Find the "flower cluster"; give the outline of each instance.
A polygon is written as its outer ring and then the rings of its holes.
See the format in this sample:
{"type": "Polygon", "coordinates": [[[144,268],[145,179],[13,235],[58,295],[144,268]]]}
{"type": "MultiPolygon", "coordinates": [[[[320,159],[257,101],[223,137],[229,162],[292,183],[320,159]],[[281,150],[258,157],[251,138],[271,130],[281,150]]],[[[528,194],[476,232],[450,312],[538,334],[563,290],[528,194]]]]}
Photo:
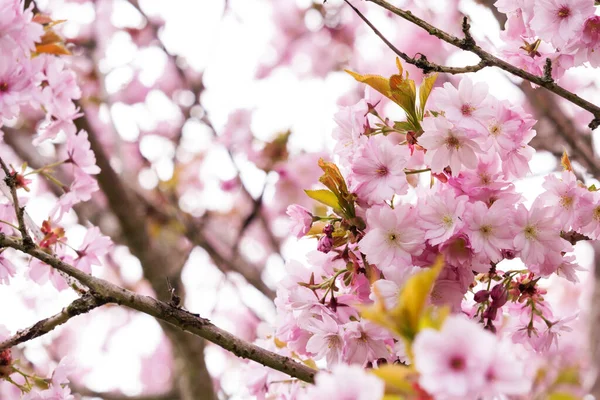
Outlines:
{"type": "MultiPolygon", "coordinates": [[[[432,90],[435,76],[426,77],[419,91],[420,104],[414,83],[400,71],[389,79],[352,73],[355,78],[370,85],[383,95],[381,102],[392,101],[404,109],[408,120],[393,122],[381,115],[381,106],[362,101],[337,113],[336,152],[341,170],[332,163],[320,162],[324,174],[320,180],[329,190],[308,190],[307,195],[331,208],[328,215],[314,215],[302,206],[289,207],[295,235],[319,238],[316,250],[307,255],[308,266],[293,262],[288,264],[288,276],[279,284],[276,303],[281,318],[274,336],[298,357],[326,363],[333,375],[323,375],[307,393],[315,399],[323,393],[346,392],[334,377],[342,371],[364,382],[362,386],[378,393],[381,389],[371,376],[343,364],[374,368],[374,374],[392,364],[404,365],[407,382],[412,386],[410,398],[493,398],[553,389],[532,387],[534,368],[525,372],[525,358],[543,357],[558,347],[559,336],[569,330],[577,315],[556,319],[540,280],[556,275],[576,283],[578,266],[573,255],[573,234],[598,240],[598,201],[595,188],[586,188],[574,175],[567,156],[563,156],[564,172],[545,177],[544,193],[529,205],[515,187],[514,181],[527,175],[534,150],[527,144],[535,136],[534,119],[522,109],[490,96],[487,86],[464,77],[456,87],[449,83],[432,90]],[[410,326],[402,309],[415,300],[405,294],[440,255],[444,264],[425,290],[425,302],[453,314],[426,328],[410,326]],[[510,351],[512,343],[522,344],[527,351],[518,356],[510,351]],[[378,313],[365,313],[365,307],[380,307],[378,313]],[[512,268],[519,259],[522,266],[512,268]]],[[[362,389],[354,388],[354,398],[361,398],[362,389]]]]}
{"type": "Polygon", "coordinates": [[[508,18],[503,37],[505,43],[502,53],[510,63],[542,77],[547,58],[552,62],[552,76],[555,80],[561,77],[567,69],[589,62],[592,67],[600,67],[600,17],[595,14],[594,2],[585,0],[539,0],[531,1],[497,0],[495,4],[499,11],[507,14],[508,18]]]}

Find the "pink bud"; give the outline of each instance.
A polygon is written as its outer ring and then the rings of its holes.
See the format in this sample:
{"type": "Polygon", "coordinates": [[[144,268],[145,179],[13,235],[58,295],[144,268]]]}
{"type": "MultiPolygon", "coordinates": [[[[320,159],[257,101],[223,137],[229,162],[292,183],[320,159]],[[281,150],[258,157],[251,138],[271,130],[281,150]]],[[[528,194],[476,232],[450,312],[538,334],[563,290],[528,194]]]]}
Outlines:
{"type": "Polygon", "coordinates": [[[490,292],[487,290],[481,290],[474,294],[474,299],[476,303],[482,303],[488,300],[490,295],[490,292]]]}
{"type": "Polygon", "coordinates": [[[317,250],[324,253],[329,253],[331,250],[333,246],[333,239],[327,236],[324,236],[320,238],[318,243],[317,250]]]}

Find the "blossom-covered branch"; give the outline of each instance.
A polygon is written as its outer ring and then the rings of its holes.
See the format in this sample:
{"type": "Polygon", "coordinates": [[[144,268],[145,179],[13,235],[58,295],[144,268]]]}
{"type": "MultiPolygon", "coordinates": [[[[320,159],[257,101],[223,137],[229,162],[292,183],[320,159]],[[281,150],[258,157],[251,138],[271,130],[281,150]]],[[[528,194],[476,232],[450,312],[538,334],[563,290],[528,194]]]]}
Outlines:
{"type": "Polygon", "coordinates": [[[0,247],[9,247],[24,252],[62,272],[76,279],[82,284],[88,287],[92,295],[102,302],[119,304],[147,314],[175,326],[180,329],[201,337],[231,352],[239,357],[252,360],[306,382],[313,382],[315,370],[288,357],[280,355],[239,339],[230,333],[217,327],[208,320],[192,313],[147,296],[141,295],[118,286],[102,279],[91,276],[53,256],[35,247],[31,248],[26,246],[19,240],[12,239],[0,233],[0,247]]]}
{"type": "Polygon", "coordinates": [[[544,76],[538,76],[517,67],[495,56],[478,46],[470,36],[461,39],[446,32],[430,24],[409,11],[396,7],[384,0],[367,0],[380,6],[427,31],[431,35],[435,36],[444,41],[460,49],[469,51],[479,56],[486,67],[491,66],[497,67],[530,82],[543,87],[571,102],[588,111],[593,115],[593,119],[588,126],[593,130],[600,125],[600,107],[582,98],[576,94],[558,85],[553,81],[544,76]]]}

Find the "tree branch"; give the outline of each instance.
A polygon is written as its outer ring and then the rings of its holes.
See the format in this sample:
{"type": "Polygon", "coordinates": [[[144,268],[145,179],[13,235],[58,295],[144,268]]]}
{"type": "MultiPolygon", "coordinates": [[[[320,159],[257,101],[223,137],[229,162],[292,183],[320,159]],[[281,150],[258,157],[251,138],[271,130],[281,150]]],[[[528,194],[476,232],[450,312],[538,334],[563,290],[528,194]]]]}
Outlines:
{"type": "Polygon", "coordinates": [[[1,342],[0,343],[0,351],[17,345],[44,335],[55,329],[56,327],[65,323],[72,318],[90,311],[107,303],[101,299],[96,297],[89,293],[87,293],[75,300],[59,313],[50,317],[39,321],[30,327],[26,329],[19,331],[13,336],[1,342]]]}
{"type": "Polygon", "coordinates": [[[576,105],[588,111],[593,115],[593,119],[588,126],[593,130],[600,125],[600,108],[594,104],[565,89],[557,84],[542,77],[535,75],[517,67],[489,53],[474,43],[469,36],[462,39],[447,33],[440,29],[417,17],[410,12],[396,7],[384,0],[366,0],[378,5],[425,30],[430,34],[456,47],[473,53],[479,56],[486,66],[494,66],[537,85],[543,87],[576,105]]]}
{"type": "Polygon", "coordinates": [[[4,172],[5,176],[4,181],[10,190],[18,224],[18,227],[22,237],[24,245],[29,247],[34,245],[34,243],[27,231],[27,228],[24,219],[25,208],[20,206],[18,197],[17,193],[16,180],[16,173],[12,174],[5,163],[1,157],[0,162],[1,167],[4,172]]]}
{"type": "Polygon", "coordinates": [[[87,274],[36,247],[31,248],[24,245],[21,240],[15,240],[0,233],[0,247],[10,247],[32,256],[76,279],[90,289],[92,295],[102,301],[119,304],[147,314],[172,325],[180,329],[201,337],[229,351],[239,357],[252,360],[306,382],[312,383],[317,371],[288,357],[283,356],[247,342],[216,326],[206,319],[182,309],[174,307],[162,301],[127,290],[107,281],[87,274]]]}
{"type": "Polygon", "coordinates": [[[390,49],[406,62],[413,65],[422,70],[426,74],[432,72],[439,72],[453,74],[459,74],[479,71],[487,66],[486,62],[482,60],[478,64],[464,67],[454,67],[444,66],[428,61],[425,55],[421,54],[419,58],[414,58],[407,55],[392,44],[356,7],[351,4],[349,0],[344,0],[354,11],[374,32],[390,49]]]}

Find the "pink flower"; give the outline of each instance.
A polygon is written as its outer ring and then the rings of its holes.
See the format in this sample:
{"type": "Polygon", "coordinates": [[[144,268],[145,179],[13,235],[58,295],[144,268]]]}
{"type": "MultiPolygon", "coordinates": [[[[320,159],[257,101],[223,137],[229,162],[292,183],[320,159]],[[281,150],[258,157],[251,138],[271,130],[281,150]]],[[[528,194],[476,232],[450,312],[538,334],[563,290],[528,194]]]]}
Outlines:
{"type": "Polygon", "coordinates": [[[307,234],[310,229],[312,225],[313,219],[313,215],[305,208],[299,205],[296,204],[288,206],[286,213],[290,218],[292,223],[291,230],[294,235],[298,238],[301,238],[307,234]]]}
{"type": "Polygon", "coordinates": [[[361,99],[359,102],[352,106],[346,107],[341,107],[339,111],[335,114],[334,119],[337,125],[333,132],[333,136],[336,142],[334,153],[340,157],[340,163],[345,166],[350,165],[357,151],[360,147],[362,142],[367,140],[366,136],[362,136],[365,130],[365,125],[367,121],[366,115],[368,111],[368,106],[365,100],[361,99]]]}
{"type": "Polygon", "coordinates": [[[502,249],[511,249],[513,246],[513,241],[514,235],[510,218],[507,218],[514,210],[501,201],[495,201],[489,209],[483,202],[476,202],[470,206],[464,218],[466,226],[465,231],[469,236],[472,248],[477,253],[482,253],[493,262],[499,262],[503,257],[501,253],[502,249]]]}
{"type": "Polygon", "coordinates": [[[560,222],[562,229],[566,231],[570,230],[571,226],[576,222],[579,208],[579,200],[583,192],[587,192],[587,189],[578,187],[577,179],[574,173],[570,171],[563,171],[560,179],[553,175],[549,175],[545,177],[545,181],[542,186],[546,191],[540,197],[544,204],[552,208],[555,216],[560,222]]]}
{"type": "Polygon", "coordinates": [[[9,278],[14,277],[16,272],[16,268],[12,262],[9,259],[5,258],[3,253],[0,253],[0,284],[9,284],[9,278]]]}
{"type": "Polygon", "coordinates": [[[0,58],[0,117],[5,118],[11,118],[18,114],[21,105],[30,101],[32,97],[32,90],[33,88],[29,60],[19,60],[16,54],[9,54],[3,54],[0,58]]]}
{"type": "Polygon", "coordinates": [[[382,301],[387,309],[391,309],[395,308],[398,304],[400,291],[400,286],[393,281],[389,280],[380,279],[373,283],[372,287],[372,291],[369,297],[372,301],[382,301]]]}
{"type": "Polygon", "coordinates": [[[550,207],[542,207],[539,201],[535,201],[530,210],[528,210],[520,203],[513,218],[516,235],[513,242],[516,251],[520,251],[521,258],[525,264],[539,264],[544,263],[546,258],[560,256],[560,251],[569,251],[570,249],[567,242],[560,237],[560,226],[553,214],[553,209],[550,207]]]}
{"type": "Polygon", "coordinates": [[[373,400],[383,398],[384,392],[384,382],[374,375],[367,373],[362,367],[340,364],[333,367],[330,373],[324,371],[317,374],[315,378],[315,385],[309,387],[305,393],[299,396],[299,400],[332,400],[336,399],[353,400],[373,400]]]}
{"type": "Polygon", "coordinates": [[[539,37],[552,43],[555,47],[560,48],[576,36],[577,30],[580,30],[586,18],[594,14],[594,6],[593,2],[585,0],[536,0],[534,11],[534,15],[531,21],[531,26],[539,37]]]}
{"type": "Polygon", "coordinates": [[[406,165],[408,156],[408,149],[404,146],[394,145],[389,139],[382,135],[371,136],[355,158],[352,165],[352,174],[353,182],[357,185],[355,190],[358,195],[370,203],[382,203],[386,200],[391,199],[394,194],[402,194],[406,193],[408,186],[406,181],[404,169],[406,165]]]}
{"type": "Polygon", "coordinates": [[[23,2],[20,0],[5,0],[0,3],[0,53],[4,56],[15,47],[19,47],[20,51],[26,53],[35,49],[35,42],[38,42],[44,31],[42,25],[32,22],[33,13],[32,12],[33,4],[26,10],[23,9],[23,2]]]}
{"type": "Polygon", "coordinates": [[[427,149],[425,156],[425,161],[434,173],[441,173],[448,164],[452,171],[452,176],[457,176],[463,166],[469,169],[474,169],[477,165],[477,157],[476,153],[481,153],[482,151],[478,144],[463,130],[455,128],[455,126],[446,119],[441,117],[423,119],[423,124],[424,133],[418,140],[421,145],[427,149]]]}
{"type": "Polygon", "coordinates": [[[345,344],[343,355],[344,360],[348,363],[363,365],[370,361],[389,357],[389,352],[387,349],[385,341],[391,339],[390,333],[378,326],[365,320],[359,321],[352,321],[344,325],[344,332],[343,336],[345,344]]]}
{"type": "Polygon", "coordinates": [[[98,227],[93,226],[88,229],[81,245],[77,252],[78,256],[74,262],[74,266],[87,273],[91,273],[91,265],[95,265],[99,266],[102,265],[100,258],[106,255],[112,245],[112,241],[109,237],[102,235],[98,227]]]}
{"type": "MultiPolygon", "coordinates": [[[[59,291],[63,291],[69,287],[63,276],[55,269],[35,258],[33,258],[29,264],[28,277],[35,282],[42,285],[50,281],[55,288],[59,291]]],[[[70,257],[63,257],[63,261],[68,263],[73,261],[70,257]]]]}
{"type": "Polygon", "coordinates": [[[485,381],[484,386],[477,398],[503,398],[508,395],[524,395],[528,394],[531,388],[531,381],[530,377],[526,376],[524,365],[516,360],[507,344],[503,342],[498,346],[495,347],[492,361],[488,366],[485,372],[485,381]]]}
{"type": "Polygon", "coordinates": [[[494,112],[491,106],[488,96],[488,88],[487,84],[480,82],[473,84],[470,78],[466,77],[461,80],[457,89],[451,83],[446,82],[443,87],[434,89],[432,95],[432,99],[437,109],[444,112],[447,119],[457,127],[482,131],[484,121],[493,116],[494,112]]]}
{"type": "Polygon", "coordinates": [[[431,245],[437,245],[447,240],[462,227],[462,217],[468,200],[468,196],[456,196],[452,190],[445,190],[429,196],[424,204],[419,204],[418,209],[419,220],[418,221],[419,225],[425,232],[425,237],[431,245]]]}
{"type": "Polygon", "coordinates": [[[90,143],[88,139],[88,133],[82,129],[78,134],[71,136],[67,139],[66,150],[68,158],[68,162],[71,162],[80,168],[85,172],[89,174],[97,174],[100,172],[100,168],[96,164],[96,159],[94,154],[90,147],[90,143]]]}
{"type": "Polygon", "coordinates": [[[359,243],[361,251],[366,255],[369,262],[377,265],[386,275],[404,271],[412,264],[412,255],[419,255],[424,248],[423,232],[415,227],[414,212],[411,208],[405,205],[398,205],[392,210],[388,205],[372,208],[367,211],[367,224],[370,229],[359,243]]]}
{"type": "Polygon", "coordinates": [[[477,398],[476,394],[483,389],[486,380],[485,373],[493,358],[497,340],[494,335],[486,331],[476,323],[461,316],[448,316],[441,330],[426,329],[416,336],[413,346],[415,366],[420,375],[419,385],[437,398],[457,397],[455,398],[477,398]]]}
{"type": "Polygon", "coordinates": [[[77,107],[71,102],[63,107],[53,110],[48,110],[53,115],[47,114],[46,119],[40,127],[38,136],[34,138],[33,143],[35,146],[48,139],[54,139],[62,130],[66,135],[68,137],[72,137],[76,135],[76,127],[73,121],[83,115],[77,107]]]}
{"type": "Polygon", "coordinates": [[[315,357],[317,360],[325,357],[329,366],[340,363],[342,358],[343,345],[343,341],[338,323],[326,313],[322,312],[320,321],[316,316],[309,319],[304,328],[313,334],[306,344],[306,350],[316,355],[315,357]]]}
{"type": "Polygon", "coordinates": [[[61,196],[50,214],[54,216],[58,212],[60,213],[56,218],[52,217],[55,222],[59,222],[64,214],[70,210],[76,204],[80,202],[91,200],[91,195],[99,189],[97,181],[81,169],[75,169],[74,174],[75,175],[74,180],[65,194],[61,196]]]}

